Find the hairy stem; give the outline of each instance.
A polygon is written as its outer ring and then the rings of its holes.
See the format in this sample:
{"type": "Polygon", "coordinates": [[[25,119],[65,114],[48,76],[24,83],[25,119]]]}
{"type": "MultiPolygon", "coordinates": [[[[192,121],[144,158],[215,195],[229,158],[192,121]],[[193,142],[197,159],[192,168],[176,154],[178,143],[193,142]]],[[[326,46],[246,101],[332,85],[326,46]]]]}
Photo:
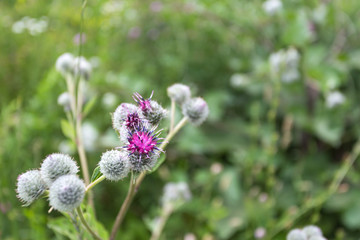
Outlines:
{"type": "MultiPolygon", "coordinates": [[[[128,208],[132,202],[133,198],[137,191],[141,183],[145,177],[146,176],[146,172],[142,172],[138,177],[135,183],[133,183],[133,179],[131,180],[130,185],[127,196],[121,207],[114,224],[113,226],[111,235],[110,240],[114,240],[117,232],[126,213],[128,208]]],[[[183,126],[187,123],[188,119],[187,117],[184,117],[176,126],[173,131],[169,132],[169,133],[159,148],[163,150],[165,149],[169,142],[183,126]]]]}
{"type": "Polygon", "coordinates": [[[86,221],[83,215],[82,211],[80,207],[76,208],[76,211],[83,225],[86,229],[94,238],[94,239],[101,240],[103,239],[98,235],[98,234],[93,231],[86,221]]]}
{"type": "Polygon", "coordinates": [[[116,236],[118,229],[119,228],[126,213],[132,201],[134,195],[135,183],[133,173],[131,173],[131,177],[129,185],[129,189],[126,197],[124,201],[116,218],[114,225],[112,229],[111,234],[109,239],[112,240],[114,240],[116,236]]]}
{"type": "MultiPolygon", "coordinates": [[[[82,111],[83,99],[84,85],[84,81],[81,77],[78,87],[77,92],[77,104],[76,125],[76,143],[79,156],[80,160],[81,167],[86,186],[90,184],[90,180],[88,166],[86,155],[83,142],[82,133],[82,111]]],[[[90,206],[92,206],[95,212],[94,206],[93,197],[92,191],[88,191],[89,201],[90,206]]]]}
{"type": "Polygon", "coordinates": [[[92,182],[87,186],[85,191],[87,192],[99,183],[103,181],[105,178],[105,176],[103,175],[97,179],[96,180],[92,182]]]}
{"type": "Polygon", "coordinates": [[[173,211],[173,206],[170,204],[165,204],[163,207],[161,216],[158,223],[157,224],[153,232],[152,231],[152,235],[150,239],[151,240],[158,240],[160,237],[166,223],[169,217],[173,211]]]}

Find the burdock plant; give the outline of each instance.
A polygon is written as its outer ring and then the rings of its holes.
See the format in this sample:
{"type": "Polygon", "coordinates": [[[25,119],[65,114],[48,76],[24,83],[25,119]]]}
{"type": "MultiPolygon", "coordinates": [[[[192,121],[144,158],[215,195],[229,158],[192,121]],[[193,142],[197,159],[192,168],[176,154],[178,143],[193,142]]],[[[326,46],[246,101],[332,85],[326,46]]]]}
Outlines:
{"type": "MultiPolygon", "coordinates": [[[[208,115],[209,109],[205,100],[199,97],[191,98],[190,88],[182,84],[175,84],[168,88],[168,94],[172,102],[170,112],[170,123],[169,130],[166,136],[162,137],[164,130],[158,130],[158,126],[164,118],[169,116],[168,111],[162,107],[160,103],[153,99],[154,93],[153,91],[148,99],[143,97],[138,93],[133,94],[134,103],[121,103],[112,114],[112,124],[119,137],[119,145],[114,149],[109,150],[103,153],[90,181],[85,150],[82,137],[82,119],[85,114],[83,93],[86,82],[90,79],[92,70],[90,65],[84,57],[76,57],[68,53],[60,56],[56,63],[56,68],[65,78],[67,87],[66,98],[62,95],[58,100],[64,108],[67,118],[67,122],[62,122],[63,131],[77,147],[81,171],[84,181],[78,177],[78,167],[76,162],[70,155],[59,153],[54,153],[47,156],[42,163],[39,170],[31,170],[18,176],[17,189],[18,197],[26,206],[30,204],[41,196],[48,197],[51,208],[61,212],[66,216],[72,216],[81,221],[85,229],[96,239],[102,239],[104,232],[101,237],[88,223],[83,211],[82,203],[87,199],[89,205],[93,207],[93,197],[90,190],[104,180],[119,181],[130,175],[129,187],[127,195],[118,212],[109,239],[115,239],[118,230],[135,195],[146,175],[155,171],[165,161],[165,157],[161,157],[165,152],[165,148],[172,139],[187,122],[197,126],[203,123],[208,115]],[[175,125],[175,118],[176,104],[180,107],[184,117],[175,125]]],[[[165,186],[163,201],[163,206],[171,212],[183,203],[190,200],[191,196],[190,191],[185,183],[171,183],[165,186]]],[[[157,230],[153,239],[157,239],[160,235],[163,226],[157,230]]]]}

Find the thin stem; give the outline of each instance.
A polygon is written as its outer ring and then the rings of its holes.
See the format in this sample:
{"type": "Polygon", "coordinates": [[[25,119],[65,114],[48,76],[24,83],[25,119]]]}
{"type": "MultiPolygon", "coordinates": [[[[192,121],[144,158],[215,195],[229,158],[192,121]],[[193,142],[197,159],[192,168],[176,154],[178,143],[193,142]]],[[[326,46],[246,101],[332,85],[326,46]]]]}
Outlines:
{"type": "Polygon", "coordinates": [[[86,221],[83,215],[82,211],[80,207],[76,208],[76,211],[80,219],[80,220],[89,233],[96,239],[98,240],[102,240],[102,239],[98,234],[93,231],[86,221]]]}
{"type": "Polygon", "coordinates": [[[105,176],[103,175],[97,179],[96,180],[92,182],[87,186],[85,191],[87,192],[88,191],[98,184],[98,183],[102,182],[105,178],[105,176]]]}
{"type": "Polygon", "coordinates": [[[173,206],[170,204],[166,204],[163,206],[162,213],[162,214],[154,230],[150,239],[151,240],[158,240],[160,237],[166,223],[169,217],[173,211],[173,206]]]}
{"type": "Polygon", "coordinates": [[[175,115],[176,107],[175,103],[176,104],[174,100],[171,100],[171,108],[170,123],[170,132],[172,132],[174,128],[175,120],[175,115]]]}
{"type": "MultiPolygon", "coordinates": [[[[90,180],[86,155],[83,142],[82,133],[82,113],[83,97],[84,85],[84,81],[81,77],[80,79],[77,91],[77,104],[76,125],[76,141],[77,149],[79,154],[80,162],[85,182],[86,186],[90,184],[90,180]]],[[[94,208],[93,195],[91,191],[89,191],[89,204],[94,208]]]]}
{"type": "Polygon", "coordinates": [[[129,189],[126,197],[117,216],[113,227],[111,233],[110,240],[114,240],[116,236],[117,232],[126,213],[132,201],[134,194],[135,184],[134,177],[133,173],[131,173],[131,177],[129,185],[129,189]]]}
{"type": "Polygon", "coordinates": [[[75,88],[75,83],[73,78],[71,74],[67,74],[65,78],[66,80],[67,87],[70,98],[70,106],[72,114],[72,121],[74,121],[76,114],[76,105],[75,88]]]}
{"type": "MultiPolygon", "coordinates": [[[[130,185],[127,196],[121,207],[114,224],[110,238],[110,240],[114,240],[117,232],[125,215],[127,210],[131,203],[141,183],[145,177],[146,176],[146,172],[142,172],[138,177],[135,183],[134,183],[133,179],[133,175],[131,178],[130,185]]],[[[169,132],[169,133],[159,148],[163,150],[165,149],[169,142],[183,126],[187,123],[188,119],[187,117],[184,117],[176,126],[173,131],[169,132]]]]}

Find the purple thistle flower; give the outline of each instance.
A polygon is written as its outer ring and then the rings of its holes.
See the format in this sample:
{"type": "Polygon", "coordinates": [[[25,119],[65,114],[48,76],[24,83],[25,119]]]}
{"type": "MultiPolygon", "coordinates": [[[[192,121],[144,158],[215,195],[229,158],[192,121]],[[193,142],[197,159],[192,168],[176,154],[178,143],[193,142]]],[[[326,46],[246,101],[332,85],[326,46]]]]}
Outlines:
{"type": "Polygon", "coordinates": [[[153,95],[154,92],[152,91],[151,95],[148,99],[144,99],[139,93],[135,92],[133,98],[136,103],[138,103],[140,109],[144,112],[149,112],[147,111],[151,110],[151,99],[153,95]]]}
{"type": "Polygon", "coordinates": [[[134,133],[129,132],[128,143],[125,147],[129,153],[129,159],[132,169],[137,172],[141,172],[146,170],[150,170],[155,164],[162,150],[156,146],[161,143],[158,141],[163,138],[158,138],[159,132],[154,134],[154,130],[149,130],[144,127],[140,130],[136,130],[134,133]]]}

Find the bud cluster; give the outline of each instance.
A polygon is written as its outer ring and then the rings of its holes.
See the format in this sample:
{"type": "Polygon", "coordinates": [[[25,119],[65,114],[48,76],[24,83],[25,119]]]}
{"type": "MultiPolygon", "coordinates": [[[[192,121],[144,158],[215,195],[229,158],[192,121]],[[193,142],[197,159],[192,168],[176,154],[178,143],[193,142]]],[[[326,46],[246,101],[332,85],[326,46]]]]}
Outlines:
{"type": "Polygon", "coordinates": [[[310,225],[308,226],[307,226],[302,229],[294,229],[290,231],[287,235],[286,240],[326,240],[326,238],[324,237],[322,232],[320,228],[314,225],[310,225]]]}
{"type": "Polygon", "coordinates": [[[133,97],[137,105],[126,103],[120,104],[112,115],[113,128],[117,131],[120,136],[120,141],[123,145],[122,150],[112,150],[104,153],[99,163],[101,173],[109,180],[117,181],[127,176],[130,170],[138,173],[151,170],[155,166],[156,162],[160,155],[161,149],[156,146],[160,144],[161,137],[159,139],[160,131],[155,132],[157,126],[163,118],[167,116],[167,111],[157,102],[152,99],[152,95],[147,99],[143,98],[139,93],[135,93],[133,97]]]}
{"type": "Polygon", "coordinates": [[[183,84],[177,83],[167,88],[167,92],[170,99],[176,103],[181,106],[183,115],[188,118],[189,122],[196,126],[202,124],[206,119],[208,117],[209,111],[208,105],[204,99],[200,97],[191,98],[191,93],[189,87],[183,84]]]}
{"type": "Polygon", "coordinates": [[[90,77],[92,71],[92,67],[89,61],[85,60],[87,59],[81,56],[79,57],[75,57],[70,53],[65,53],[58,57],[58,58],[55,65],[58,72],[65,76],[69,74],[76,76],[79,76],[86,80],[88,80],[90,77]]]}
{"type": "Polygon", "coordinates": [[[85,195],[85,186],[83,182],[76,174],[79,171],[75,161],[68,155],[59,153],[54,153],[46,157],[42,163],[39,170],[30,170],[18,176],[17,183],[17,188],[18,198],[27,205],[29,205],[43,194],[45,190],[49,190],[49,197],[50,205],[55,209],[61,211],[69,212],[80,205],[85,195]]]}

